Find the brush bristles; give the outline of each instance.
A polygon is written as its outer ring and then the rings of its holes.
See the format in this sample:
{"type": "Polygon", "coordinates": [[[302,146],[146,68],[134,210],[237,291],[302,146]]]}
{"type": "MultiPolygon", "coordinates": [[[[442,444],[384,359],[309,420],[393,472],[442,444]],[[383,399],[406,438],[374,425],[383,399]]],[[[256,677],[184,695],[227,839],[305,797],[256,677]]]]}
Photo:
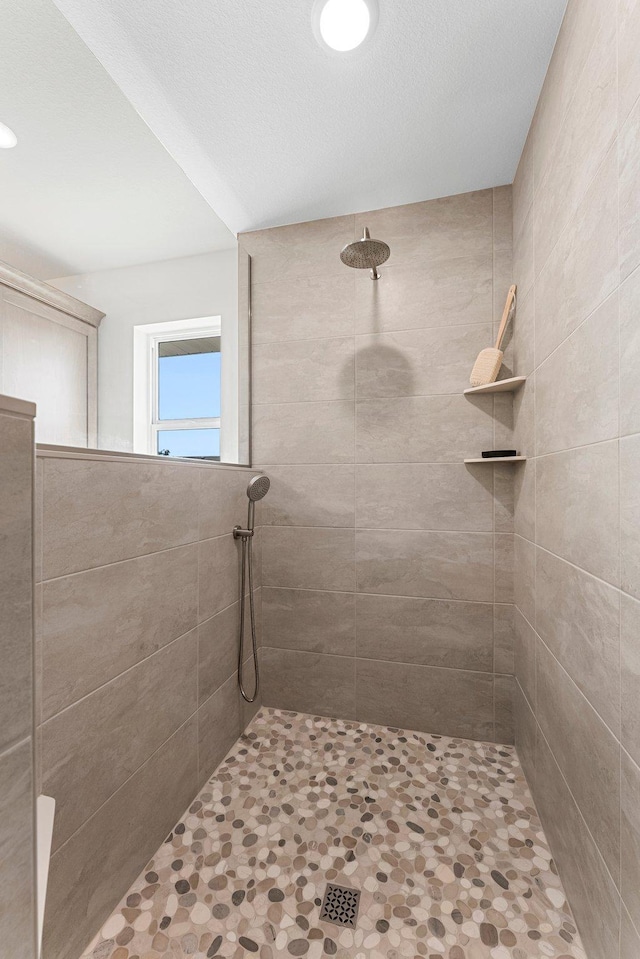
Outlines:
{"type": "Polygon", "coordinates": [[[470,378],[470,383],[472,387],[487,385],[496,381],[498,375],[502,364],[503,356],[503,351],[493,348],[488,348],[481,351],[476,360],[470,378]]]}

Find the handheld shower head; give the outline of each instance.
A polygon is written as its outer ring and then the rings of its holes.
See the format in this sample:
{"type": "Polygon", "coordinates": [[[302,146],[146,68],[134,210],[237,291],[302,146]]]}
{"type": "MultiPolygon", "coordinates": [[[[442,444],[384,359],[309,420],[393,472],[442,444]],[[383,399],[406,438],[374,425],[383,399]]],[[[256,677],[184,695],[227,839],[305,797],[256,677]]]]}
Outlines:
{"type": "Polygon", "coordinates": [[[266,495],[270,487],[270,479],[265,475],[259,475],[252,478],[249,483],[247,489],[247,496],[251,502],[259,501],[261,499],[266,495]]]}
{"type": "Polygon", "coordinates": [[[346,245],[340,253],[341,261],[347,266],[358,269],[371,269],[371,279],[376,280],[380,277],[377,267],[388,260],[391,251],[389,245],[383,241],[371,239],[368,228],[365,228],[361,239],[346,245]]]}

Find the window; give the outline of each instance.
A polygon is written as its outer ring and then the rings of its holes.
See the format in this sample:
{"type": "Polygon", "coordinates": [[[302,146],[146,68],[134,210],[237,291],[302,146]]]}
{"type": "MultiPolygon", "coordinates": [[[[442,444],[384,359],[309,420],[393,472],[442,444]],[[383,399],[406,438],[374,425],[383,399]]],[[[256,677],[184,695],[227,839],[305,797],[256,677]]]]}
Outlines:
{"type": "Polygon", "coordinates": [[[220,460],[221,432],[221,330],[220,316],[134,327],[134,449],[138,452],[146,452],[169,456],[192,457],[220,460]]]}

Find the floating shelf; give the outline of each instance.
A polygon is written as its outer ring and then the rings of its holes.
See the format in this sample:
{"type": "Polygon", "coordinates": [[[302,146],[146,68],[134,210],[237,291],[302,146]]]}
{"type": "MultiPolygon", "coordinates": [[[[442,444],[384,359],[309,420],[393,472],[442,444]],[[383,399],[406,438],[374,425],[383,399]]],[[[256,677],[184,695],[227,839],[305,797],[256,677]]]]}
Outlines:
{"type": "Polygon", "coordinates": [[[514,463],[526,461],[527,457],[525,456],[510,456],[506,457],[493,457],[471,458],[464,459],[464,464],[483,464],[506,463],[514,463]]]}
{"type": "Polygon", "coordinates": [[[470,395],[503,392],[515,392],[523,385],[526,380],[526,376],[518,376],[496,381],[492,383],[476,387],[469,388],[464,391],[464,395],[470,395]]]}

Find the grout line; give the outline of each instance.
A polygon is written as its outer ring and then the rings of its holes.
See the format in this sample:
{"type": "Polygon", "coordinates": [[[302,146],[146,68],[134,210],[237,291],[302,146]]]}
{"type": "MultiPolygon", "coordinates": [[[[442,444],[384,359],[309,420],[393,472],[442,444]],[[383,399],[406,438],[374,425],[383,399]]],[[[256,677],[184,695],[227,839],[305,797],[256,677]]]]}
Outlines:
{"type": "MultiPolygon", "coordinates": [[[[398,665],[416,668],[443,670],[487,677],[494,677],[492,669],[466,669],[461,667],[447,666],[418,662],[408,662],[403,660],[381,659],[369,656],[361,656],[302,649],[298,647],[271,645],[264,648],[278,649],[283,651],[300,653],[304,655],[325,657],[348,660],[359,660],[365,662],[374,662],[383,665],[398,665]]],[[[504,673],[498,673],[497,676],[511,676],[514,674],[504,673]]]]}

